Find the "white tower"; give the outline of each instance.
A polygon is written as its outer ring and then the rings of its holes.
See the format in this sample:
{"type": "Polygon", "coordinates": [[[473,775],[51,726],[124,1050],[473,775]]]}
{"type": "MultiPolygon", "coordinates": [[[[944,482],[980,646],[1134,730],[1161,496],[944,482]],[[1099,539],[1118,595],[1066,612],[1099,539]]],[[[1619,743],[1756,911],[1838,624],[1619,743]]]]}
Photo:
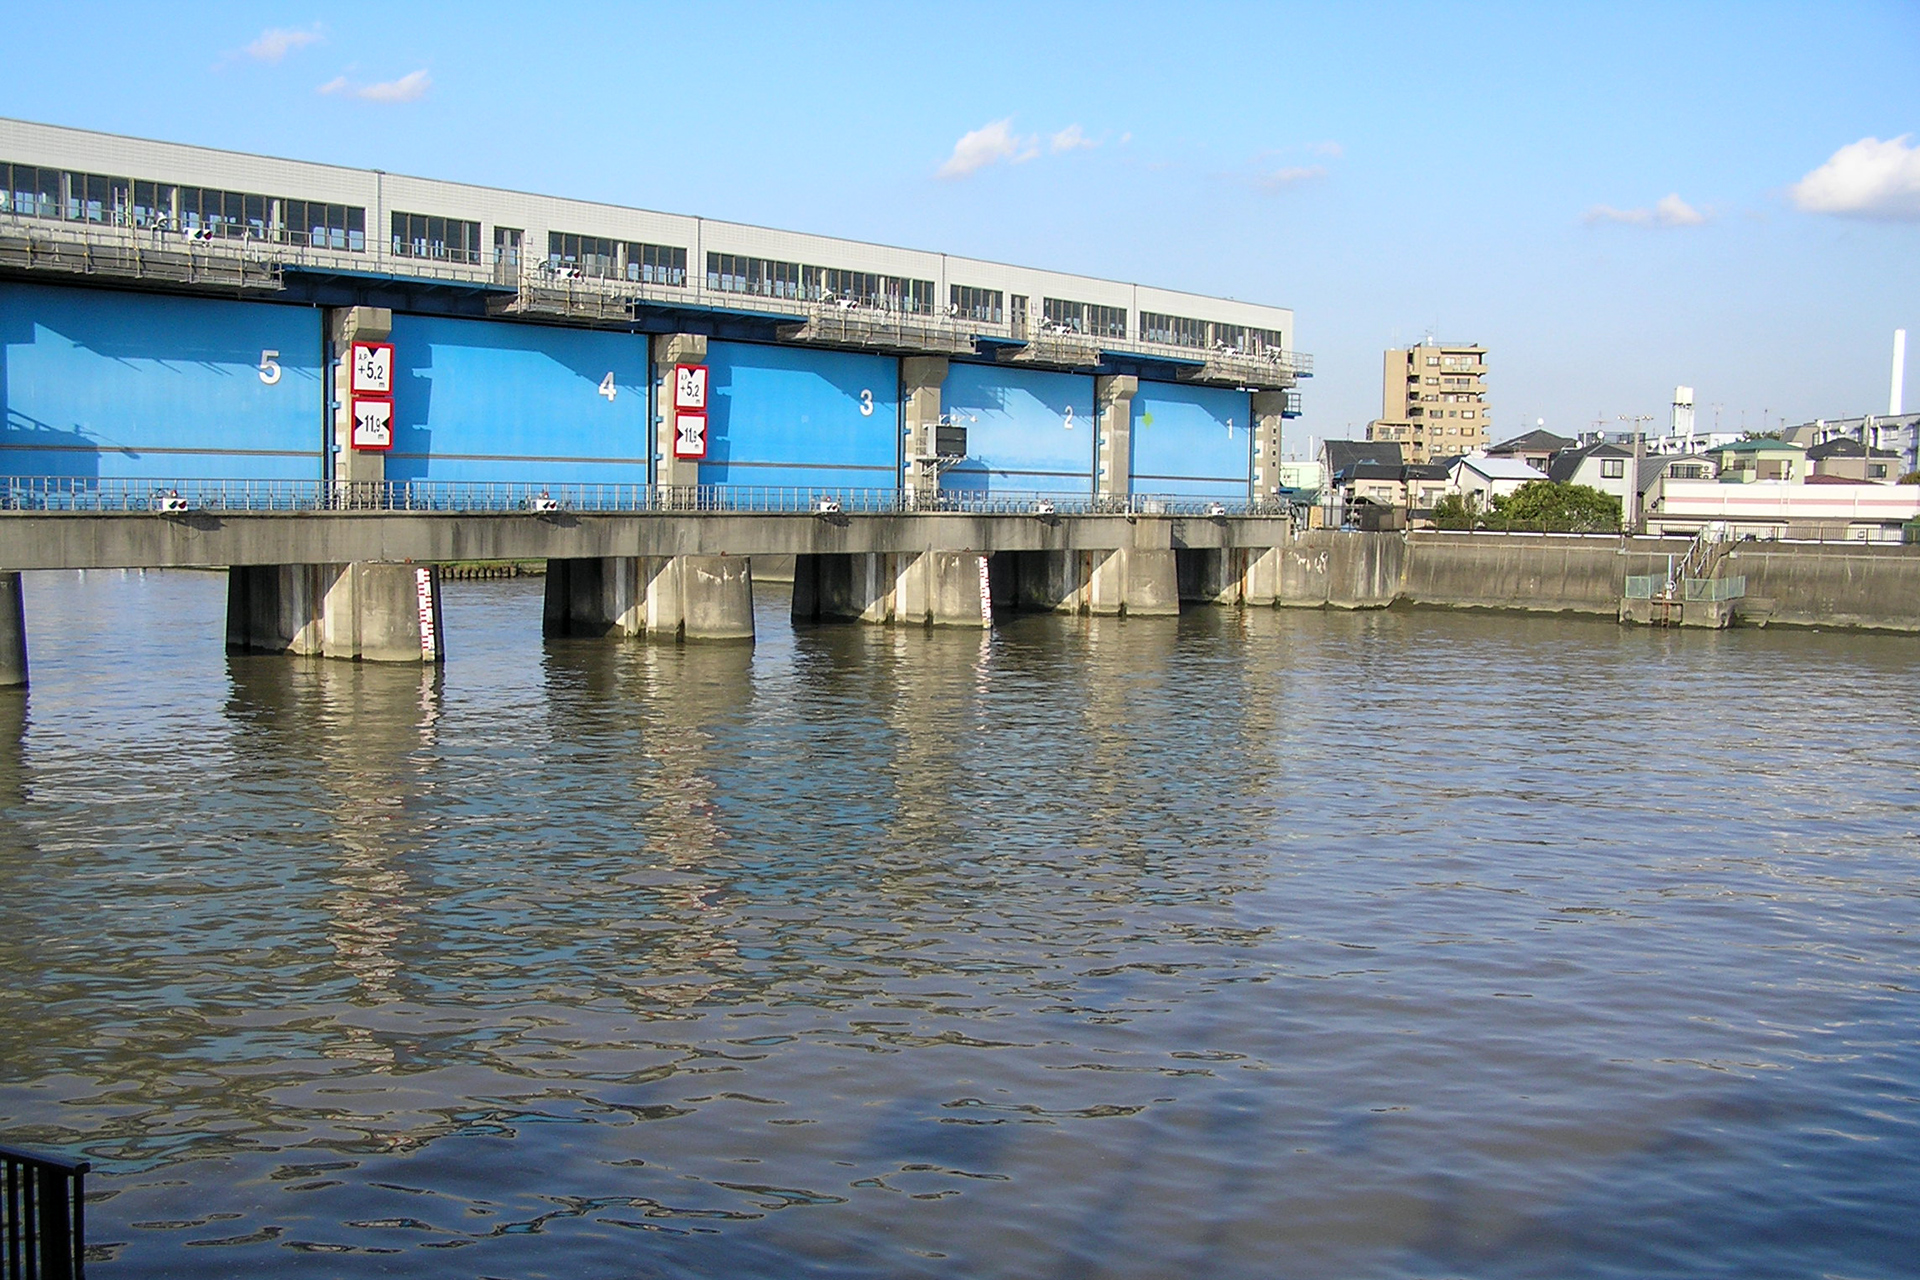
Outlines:
{"type": "Polygon", "coordinates": [[[1677,386],[1674,391],[1671,412],[1669,435],[1682,438],[1686,441],[1684,448],[1687,453],[1693,452],[1694,422],[1694,389],[1686,386],[1677,386]]]}
{"type": "Polygon", "coordinates": [[[1897,329],[1894,334],[1894,340],[1891,385],[1890,390],[1889,414],[1898,416],[1903,413],[1904,367],[1905,363],[1906,329],[1897,329]]]}

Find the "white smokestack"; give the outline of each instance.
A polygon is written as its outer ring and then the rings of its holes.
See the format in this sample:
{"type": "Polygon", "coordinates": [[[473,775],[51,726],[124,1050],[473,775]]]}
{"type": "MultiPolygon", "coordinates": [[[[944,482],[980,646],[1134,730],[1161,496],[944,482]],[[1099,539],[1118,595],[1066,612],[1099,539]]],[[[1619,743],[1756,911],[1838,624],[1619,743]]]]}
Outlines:
{"type": "Polygon", "coordinates": [[[1894,334],[1894,343],[1889,408],[1890,415],[1899,415],[1903,413],[1904,372],[1906,343],[1906,329],[1897,329],[1894,334]]]}

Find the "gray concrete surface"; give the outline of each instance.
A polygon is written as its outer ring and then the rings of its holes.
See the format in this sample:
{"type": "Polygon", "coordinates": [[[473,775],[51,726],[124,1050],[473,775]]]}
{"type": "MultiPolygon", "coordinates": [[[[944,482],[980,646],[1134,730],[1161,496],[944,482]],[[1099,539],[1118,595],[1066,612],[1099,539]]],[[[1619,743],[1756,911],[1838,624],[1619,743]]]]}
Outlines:
{"type": "Polygon", "coordinates": [[[215,568],[239,565],[565,559],[614,556],[753,555],[1101,550],[1224,547],[1274,548],[1287,544],[1284,518],[1091,515],[849,514],[511,513],[476,515],[352,511],[320,513],[185,514],[0,512],[0,569],[215,568]]]}

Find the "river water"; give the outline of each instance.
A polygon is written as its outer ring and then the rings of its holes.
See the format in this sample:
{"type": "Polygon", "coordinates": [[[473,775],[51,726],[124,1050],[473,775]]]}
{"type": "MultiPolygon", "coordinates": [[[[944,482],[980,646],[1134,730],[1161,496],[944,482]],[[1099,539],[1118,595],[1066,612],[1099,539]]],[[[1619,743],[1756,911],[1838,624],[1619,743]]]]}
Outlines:
{"type": "Polygon", "coordinates": [[[1920,1262],[1920,640],[1833,632],[1660,633],[1593,621],[1493,615],[1196,610],[1176,620],[1011,619],[988,636],[843,626],[793,631],[779,589],[762,587],[756,647],[541,641],[539,581],[449,583],[445,673],[222,653],[223,577],[102,574],[29,577],[32,692],[0,701],[0,1139],[90,1158],[96,1276],[797,1277],[1914,1276],[1920,1262]]]}

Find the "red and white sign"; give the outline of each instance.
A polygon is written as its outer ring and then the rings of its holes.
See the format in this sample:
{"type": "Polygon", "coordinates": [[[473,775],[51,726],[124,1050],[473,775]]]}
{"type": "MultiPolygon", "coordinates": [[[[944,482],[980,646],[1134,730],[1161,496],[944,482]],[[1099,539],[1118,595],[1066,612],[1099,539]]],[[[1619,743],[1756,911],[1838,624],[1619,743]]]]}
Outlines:
{"type": "Polygon", "coordinates": [[[707,409],[708,366],[682,364],[675,367],[674,404],[676,411],[693,411],[703,413],[707,409]]]}
{"type": "Polygon", "coordinates": [[[351,349],[350,392],[354,395],[392,396],[393,387],[394,346],[390,343],[354,342],[351,349]]]}
{"type": "Polygon", "coordinates": [[[703,459],[707,454],[707,417],[705,413],[676,412],[673,456],[677,458],[703,459]]]}
{"type": "Polygon", "coordinates": [[[352,424],[350,441],[353,449],[367,451],[381,451],[391,449],[393,441],[393,405],[390,399],[355,398],[352,403],[352,424]]]}

